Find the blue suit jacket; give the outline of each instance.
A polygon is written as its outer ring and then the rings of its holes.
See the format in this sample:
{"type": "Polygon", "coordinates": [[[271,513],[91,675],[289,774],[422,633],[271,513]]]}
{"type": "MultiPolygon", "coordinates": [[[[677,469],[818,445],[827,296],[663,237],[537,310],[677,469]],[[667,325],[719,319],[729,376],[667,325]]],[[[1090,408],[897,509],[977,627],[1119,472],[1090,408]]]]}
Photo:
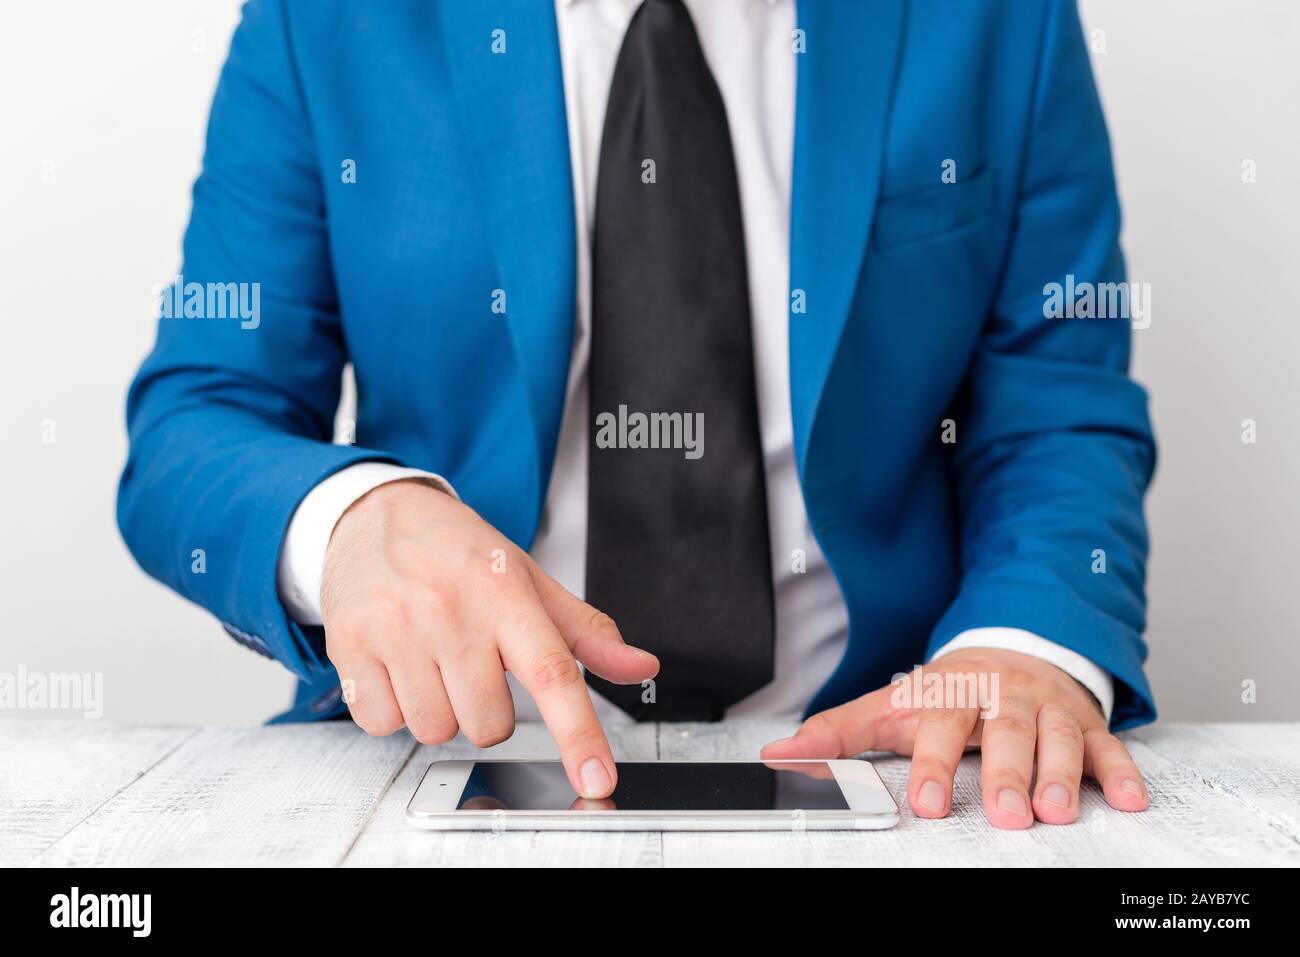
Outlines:
{"type": "MultiPolygon", "coordinates": [[[[1117,677],[1115,727],[1155,717],[1143,670],[1145,527],[1140,504],[1155,461],[1144,391],[1127,377],[1130,331],[1124,320],[1044,319],[1044,284],[1123,281],[1119,216],[1106,132],[1073,2],[801,1],[791,242],[791,399],[798,466],[809,519],[846,598],[851,624],[846,656],[810,707],[820,710],[882,685],[962,630],[983,626],[1022,627],[1082,653],[1117,677]],[[941,183],[944,160],[956,161],[957,182],[941,183]],[[942,421],[955,420],[957,443],[942,442],[942,421]],[[1105,573],[1094,572],[1095,549],[1105,550],[1105,573]]],[[[213,101],[204,162],[184,243],[185,282],[260,282],[258,327],[227,319],[165,319],[127,400],[131,449],[120,487],[119,526],[144,570],[218,616],[238,640],[282,662],[303,680],[292,719],[332,716],[343,711],[320,629],[297,627],[276,598],[276,560],[294,507],[326,475],[360,460],[386,460],[441,472],[486,519],[524,548],[533,540],[556,448],[575,318],[575,232],[562,82],[552,4],[538,0],[250,1],[213,101]],[[360,397],[356,446],[329,444],[344,362],[354,363],[360,397]],[[493,289],[507,291],[507,315],[492,311],[493,289]],[[491,52],[494,30],[506,30],[507,53],[491,52]],[[344,161],[355,161],[356,182],[343,182],[344,161]]]]}

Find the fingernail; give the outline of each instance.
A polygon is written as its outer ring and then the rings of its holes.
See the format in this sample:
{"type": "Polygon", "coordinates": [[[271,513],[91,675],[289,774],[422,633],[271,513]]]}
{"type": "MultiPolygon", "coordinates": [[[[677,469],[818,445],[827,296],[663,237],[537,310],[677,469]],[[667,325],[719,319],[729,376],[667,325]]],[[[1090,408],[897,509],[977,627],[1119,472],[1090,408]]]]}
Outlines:
{"type": "Polygon", "coordinates": [[[583,797],[590,799],[605,797],[610,788],[611,778],[602,761],[597,758],[591,758],[581,765],[580,775],[583,791],[583,797]]]}
{"type": "Polygon", "coordinates": [[[770,742],[764,747],[771,747],[785,744],[793,740],[793,737],[784,737],[770,742]]]}
{"type": "Polygon", "coordinates": [[[945,798],[943,789],[936,781],[926,781],[918,793],[918,803],[923,809],[935,813],[942,812],[945,798]]]}
{"type": "Polygon", "coordinates": [[[1121,785],[1121,789],[1125,792],[1139,797],[1143,797],[1143,791],[1140,784],[1136,781],[1132,779],[1125,779],[1121,785]]]}
{"type": "Polygon", "coordinates": [[[997,806],[1003,810],[1021,817],[1026,816],[1026,804],[1022,795],[1013,789],[1005,788],[998,793],[997,806]]]}
{"type": "Polygon", "coordinates": [[[1043,793],[1042,800],[1047,804],[1063,808],[1067,808],[1070,803],[1070,793],[1062,784],[1052,784],[1045,789],[1043,793]]]}

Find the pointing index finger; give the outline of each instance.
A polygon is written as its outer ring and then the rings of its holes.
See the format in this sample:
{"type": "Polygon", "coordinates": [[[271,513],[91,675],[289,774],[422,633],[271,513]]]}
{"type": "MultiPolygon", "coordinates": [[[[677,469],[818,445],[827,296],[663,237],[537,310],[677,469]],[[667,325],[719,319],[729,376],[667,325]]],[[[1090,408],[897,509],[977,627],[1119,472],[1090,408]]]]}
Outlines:
{"type": "Polygon", "coordinates": [[[500,639],[500,646],[503,662],[534,698],[542,718],[557,744],[570,782],[578,794],[587,799],[604,799],[613,792],[617,773],[608,742],[598,719],[580,668],[568,647],[539,605],[532,614],[500,639]]]}

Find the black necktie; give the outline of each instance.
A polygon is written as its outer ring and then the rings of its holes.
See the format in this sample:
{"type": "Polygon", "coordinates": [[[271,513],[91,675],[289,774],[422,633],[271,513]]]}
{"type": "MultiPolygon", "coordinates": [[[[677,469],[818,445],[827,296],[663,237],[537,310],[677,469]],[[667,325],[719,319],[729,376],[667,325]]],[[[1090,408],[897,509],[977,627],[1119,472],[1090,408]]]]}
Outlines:
{"type": "Polygon", "coordinates": [[[724,104],[682,0],[645,0],[627,29],[612,80],[600,152],[594,232],[592,330],[590,359],[589,514],[586,591],[587,601],[613,616],[626,640],[657,654],[663,667],[651,688],[616,686],[589,674],[590,685],[640,720],[719,720],[727,707],[770,682],[773,676],[774,614],[766,497],[756,397],[747,276],[739,191],[724,104]]]}

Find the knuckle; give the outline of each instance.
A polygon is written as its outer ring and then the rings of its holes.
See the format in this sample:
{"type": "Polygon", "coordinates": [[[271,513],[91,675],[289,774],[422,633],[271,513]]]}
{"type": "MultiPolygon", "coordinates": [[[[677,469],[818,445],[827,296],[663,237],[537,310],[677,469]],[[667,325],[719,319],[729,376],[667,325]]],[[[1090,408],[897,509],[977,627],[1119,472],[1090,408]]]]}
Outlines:
{"type": "Polygon", "coordinates": [[[828,730],[832,728],[833,724],[827,717],[824,712],[818,712],[806,719],[801,725],[799,729],[799,733],[810,732],[815,732],[819,730],[828,730]]]}
{"type": "Polygon", "coordinates": [[[1127,750],[1119,740],[1107,731],[1098,730],[1085,734],[1085,743],[1095,756],[1112,760],[1118,758],[1128,759],[1127,750]]]}
{"type": "Polygon", "coordinates": [[[364,651],[366,644],[363,630],[346,615],[336,615],[325,626],[325,638],[327,655],[337,668],[343,669],[343,660],[358,656],[364,651]]]}
{"type": "Polygon", "coordinates": [[[958,659],[962,671],[990,674],[1003,672],[998,661],[987,654],[975,652],[968,657],[958,659]]]}
{"type": "Polygon", "coordinates": [[[325,612],[323,623],[326,637],[327,649],[337,649],[340,653],[358,652],[365,648],[368,634],[367,617],[359,602],[347,601],[325,612]]]}
{"type": "Polygon", "coordinates": [[[818,737],[825,737],[834,742],[833,748],[834,754],[826,757],[837,757],[843,754],[844,747],[839,728],[824,712],[819,712],[805,720],[799,730],[800,735],[809,732],[818,737]]]}
{"type": "Polygon", "coordinates": [[[931,709],[925,712],[925,720],[946,732],[966,732],[972,722],[970,712],[960,709],[952,709],[931,709]]]}
{"type": "Polygon", "coordinates": [[[1036,714],[1039,709],[1032,695],[1026,692],[1023,686],[1017,686],[1013,685],[1010,690],[1005,690],[1000,693],[997,700],[998,714],[1036,714]]]}
{"type": "Polygon", "coordinates": [[[470,726],[461,725],[466,736],[477,748],[488,748],[506,741],[513,735],[515,724],[513,717],[504,715],[494,715],[479,719],[470,726]]]}
{"type": "Polygon", "coordinates": [[[1002,680],[1012,686],[1031,687],[1037,684],[1039,680],[1039,675],[1021,667],[1014,667],[1002,670],[1002,680]]]}
{"type": "Polygon", "coordinates": [[[1108,760],[1115,766],[1136,767],[1135,763],[1124,744],[1112,735],[1104,746],[1108,760]]]}
{"type": "Polygon", "coordinates": [[[433,587],[424,589],[421,598],[421,613],[426,621],[445,624],[456,620],[459,612],[459,602],[456,595],[448,589],[433,587]]]}
{"type": "Polygon", "coordinates": [[[1016,714],[1009,714],[1003,713],[999,717],[991,719],[986,723],[985,734],[1004,735],[1033,740],[1035,734],[1035,729],[1031,723],[1016,714]]]}
{"type": "Polygon", "coordinates": [[[576,662],[568,651],[556,650],[541,655],[531,664],[530,673],[532,684],[539,693],[561,690],[571,686],[581,680],[581,674],[576,662]]]}
{"type": "Polygon", "coordinates": [[[982,776],[984,784],[988,787],[996,786],[999,790],[1004,787],[1010,786],[1019,791],[1027,793],[1029,788],[1029,778],[1021,771],[1013,767],[1001,766],[990,766],[982,776]]]}
{"type": "Polygon", "coordinates": [[[621,640],[621,633],[613,618],[608,614],[597,609],[593,609],[585,630],[586,633],[594,637],[603,639],[612,638],[617,638],[621,640]]]}
{"type": "Polygon", "coordinates": [[[418,741],[425,744],[443,743],[456,735],[458,726],[451,716],[436,706],[426,694],[403,701],[403,709],[407,728],[418,741]]]}
{"type": "Polygon", "coordinates": [[[561,751],[565,753],[593,753],[604,748],[605,744],[604,734],[598,725],[586,725],[570,731],[563,736],[561,751]]]}
{"type": "Polygon", "coordinates": [[[1042,733],[1046,736],[1056,737],[1082,744],[1082,734],[1078,721],[1071,715],[1065,712],[1054,712],[1045,718],[1042,724],[1042,733]]]}
{"type": "Polygon", "coordinates": [[[376,713],[364,709],[353,713],[353,720],[367,734],[373,737],[385,737],[393,734],[405,725],[400,716],[384,713],[376,713]]]}
{"type": "Polygon", "coordinates": [[[408,721],[408,725],[414,737],[422,744],[433,745],[446,743],[456,736],[460,727],[454,719],[446,718],[424,718],[417,721],[408,721]]]}
{"type": "Polygon", "coordinates": [[[919,778],[930,778],[938,776],[950,781],[954,776],[957,769],[954,764],[934,754],[918,754],[913,757],[911,768],[912,775],[919,778]]]}

